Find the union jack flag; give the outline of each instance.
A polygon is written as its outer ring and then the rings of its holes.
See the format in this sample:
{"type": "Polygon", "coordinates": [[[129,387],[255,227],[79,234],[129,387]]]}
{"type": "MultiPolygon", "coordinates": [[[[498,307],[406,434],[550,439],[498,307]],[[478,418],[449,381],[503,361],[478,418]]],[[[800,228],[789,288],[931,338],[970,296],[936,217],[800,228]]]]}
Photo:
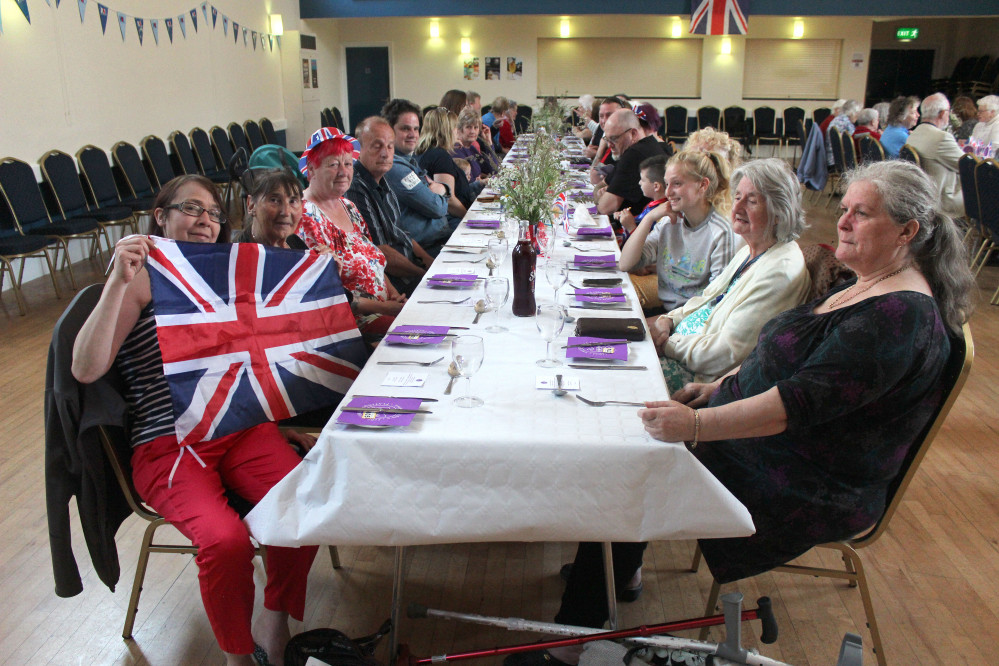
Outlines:
{"type": "Polygon", "coordinates": [[[556,197],[553,208],[564,221],[567,217],[568,213],[567,197],[565,192],[562,192],[556,197]]]}
{"type": "Polygon", "coordinates": [[[747,20],[749,5],[749,0],[692,0],[691,7],[691,21],[690,34],[720,35],[731,34],[747,34],[748,30],[747,20]]]}
{"type": "Polygon", "coordinates": [[[176,433],[181,447],[227,435],[266,421],[275,421],[334,403],[349,387],[367,356],[340,281],[335,261],[326,256],[247,243],[228,245],[177,242],[158,238],[148,260],[158,337],[176,421],[176,433]]]}

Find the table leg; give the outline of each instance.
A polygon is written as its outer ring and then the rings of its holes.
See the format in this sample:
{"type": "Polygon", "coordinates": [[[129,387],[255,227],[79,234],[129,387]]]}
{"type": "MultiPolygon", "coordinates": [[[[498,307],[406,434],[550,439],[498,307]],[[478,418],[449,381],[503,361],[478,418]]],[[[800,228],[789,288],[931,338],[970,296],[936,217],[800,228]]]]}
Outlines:
{"type": "Polygon", "coordinates": [[[617,630],[617,616],[616,593],[614,576],[612,546],[611,542],[604,542],[602,546],[605,574],[605,581],[608,604],[608,625],[611,630],[617,630]]]}
{"type": "Polygon", "coordinates": [[[401,612],[403,577],[404,569],[405,547],[401,546],[395,548],[392,594],[392,600],[390,617],[391,621],[391,626],[389,634],[390,656],[389,664],[395,664],[398,654],[398,631],[401,612]]]}

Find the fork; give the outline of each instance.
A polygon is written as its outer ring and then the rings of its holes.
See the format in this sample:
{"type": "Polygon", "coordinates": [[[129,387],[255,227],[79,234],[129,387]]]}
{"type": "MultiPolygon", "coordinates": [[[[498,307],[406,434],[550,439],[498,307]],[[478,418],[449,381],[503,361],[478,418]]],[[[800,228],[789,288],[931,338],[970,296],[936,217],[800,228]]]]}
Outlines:
{"type": "Polygon", "coordinates": [[[378,361],[377,364],[382,365],[416,365],[426,367],[433,366],[446,358],[444,356],[432,361],[378,361]]]}
{"type": "Polygon", "coordinates": [[[645,407],[645,402],[640,402],[618,401],[613,400],[601,401],[590,400],[576,393],[575,397],[585,404],[595,407],[599,407],[607,405],[617,405],[628,406],[645,407]]]}
{"type": "Polygon", "coordinates": [[[487,257],[483,256],[478,259],[472,260],[473,259],[463,260],[441,260],[442,263],[478,263],[485,260],[487,257]]]}
{"type": "Polygon", "coordinates": [[[462,304],[470,300],[470,296],[460,300],[429,300],[417,301],[417,303],[424,304],[462,304]]]}

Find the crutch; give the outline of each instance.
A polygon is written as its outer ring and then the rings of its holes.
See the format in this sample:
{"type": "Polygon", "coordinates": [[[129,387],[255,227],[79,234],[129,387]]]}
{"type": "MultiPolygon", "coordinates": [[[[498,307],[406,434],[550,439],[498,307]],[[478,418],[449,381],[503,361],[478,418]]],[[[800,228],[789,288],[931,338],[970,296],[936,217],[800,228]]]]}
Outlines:
{"type": "Polygon", "coordinates": [[[632,643],[648,646],[691,651],[717,656],[738,663],[759,666],[788,666],[782,662],[750,652],[741,647],[741,622],[760,618],[763,624],[761,642],[772,643],[777,640],[777,626],[768,597],[759,598],[757,609],[741,610],[743,595],[737,591],[722,596],[725,614],[678,621],[650,626],[641,626],[633,629],[605,631],[601,629],[532,621],[518,618],[503,618],[430,609],[418,604],[410,604],[407,614],[410,618],[435,617],[499,627],[514,631],[529,631],[567,636],[567,638],[423,658],[409,657],[408,665],[444,663],[448,661],[489,657],[543,649],[575,645],[598,640],[627,640],[632,643]],[[719,625],[726,624],[727,640],[723,643],[714,643],[672,636],[662,636],[657,634],[719,625]]]}

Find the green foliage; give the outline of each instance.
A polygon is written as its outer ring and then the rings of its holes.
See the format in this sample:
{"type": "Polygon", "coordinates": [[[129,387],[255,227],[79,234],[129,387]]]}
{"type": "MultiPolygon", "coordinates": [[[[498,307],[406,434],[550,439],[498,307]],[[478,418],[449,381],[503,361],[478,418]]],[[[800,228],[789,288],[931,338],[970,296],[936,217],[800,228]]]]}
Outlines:
{"type": "Polygon", "coordinates": [[[507,214],[524,221],[549,223],[555,196],[568,189],[568,182],[561,169],[561,163],[564,158],[561,145],[555,139],[553,135],[545,131],[536,131],[528,143],[528,159],[522,162],[505,165],[490,183],[499,191],[507,214]]]}

